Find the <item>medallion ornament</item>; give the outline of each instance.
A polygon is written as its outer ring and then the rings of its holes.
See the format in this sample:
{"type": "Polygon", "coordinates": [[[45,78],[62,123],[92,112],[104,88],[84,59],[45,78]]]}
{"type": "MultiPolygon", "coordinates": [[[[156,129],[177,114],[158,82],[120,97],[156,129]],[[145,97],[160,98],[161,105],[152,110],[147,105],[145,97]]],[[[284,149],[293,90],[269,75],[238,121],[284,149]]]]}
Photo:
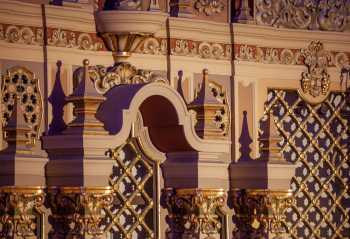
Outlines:
{"type": "Polygon", "coordinates": [[[100,236],[104,234],[105,228],[101,226],[102,222],[105,217],[106,212],[113,201],[112,189],[109,186],[105,187],[71,187],[49,188],[49,203],[52,211],[53,227],[49,234],[55,238],[86,238],[86,236],[91,236],[94,238],[100,238],[100,236]]]}
{"type": "Polygon", "coordinates": [[[168,219],[169,227],[167,230],[167,238],[171,239],[180,238],[204,238],[208,239],[216,236],[220,236],[223,230],[222,217],[226,200],[226,194],[223,189],[164,189],[163,194],[164,204],[168,211],[168,219]]]}
{"type": "Polygon", "coordinates": [[[330,77],[327,71],[327,67],[330,60],[330,56],[328,52],[324,50],[323,44],[318,41],[314,41],[310,43],[307,49],[301,49],[301,55],[304,59],[304,63],[307,67],[307,71],[302,73],[301,87],[298,91],[300,95],[303,99],[311,104],[317,104],[325,100],[328,95],[330,86],[330,77]]]}
{"type": "Polygon", "coordinates": [[[38,225],[40,214],[42,214],[42,208],[44,200],[44,193],[42,187],[24,187],[6,186],[0,188],[0,238],[38,238],[42,235],[37,235],[40,230],[37,228],[41,226],[38,225]]]}
{"type": "Polygon", "coordinates": [[[9,69],[5,75],[2,80],[2,105],[3,127],[6,127],[14,108],[14,103],[16,98],[18,98],[18,103],[22,110],[24,117],[25,122],[31,129],[27,136],[31,144],[34,144],[36,139],[39,137],[39,133],[43,110],[41,93],[40,92],[38,80],[32,72],[25,68],[16,66],[9,69]]]}

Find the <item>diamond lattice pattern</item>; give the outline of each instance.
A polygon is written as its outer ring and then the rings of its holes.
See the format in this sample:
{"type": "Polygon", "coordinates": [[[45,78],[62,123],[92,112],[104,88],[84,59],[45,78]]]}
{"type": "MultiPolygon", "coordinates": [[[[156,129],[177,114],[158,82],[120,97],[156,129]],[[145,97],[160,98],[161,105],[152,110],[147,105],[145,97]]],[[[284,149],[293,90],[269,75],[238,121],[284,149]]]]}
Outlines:
{"type": "Polygon", "coordinates": [[[110,177],[110,183],[113,188],[115,195],[115,201],[110,209],[106,213],[106,217],[104,223],[106,230],[110,232],[110,238],[117,239],[128,238],[126,239],[147,238],[154,238],[154,228],[153,215],[155,211],[153,199],[154,187],[154,165],[141,151],[136,141],[130,140],[127,144],[113,151],[112,157],[115,161],[112,174],[110,177]]]}
{"type": "Polygon", "coordinates": [[[344,93],[330,93],[326,101],[316,106],[312,106],[304,102],[298,95],[296,91],[274,90],[269,90],[264,118],[268,112],[273,109],[278,128],[283,138],[281,145],[283,157],[297,165],[296,173],[291,182],[291,187],[294,193],[295,202],[286,214],[285,226],[293,238],[350,238],[349,215],[350,211],[349,180],[350,176],[349,163],[349,151],[347,145],[349,138],[347,127],[347,120],[340,115],[346,104],[344,93]]]}

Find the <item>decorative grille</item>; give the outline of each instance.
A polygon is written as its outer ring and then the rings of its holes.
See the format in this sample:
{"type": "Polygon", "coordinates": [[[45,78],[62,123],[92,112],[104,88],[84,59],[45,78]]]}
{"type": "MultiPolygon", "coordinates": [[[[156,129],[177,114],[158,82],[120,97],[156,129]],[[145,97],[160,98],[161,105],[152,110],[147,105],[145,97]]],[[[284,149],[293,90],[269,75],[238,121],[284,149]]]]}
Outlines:
{"type": "Polygon", "coordinates": [[[42,104],[41,95],[38,83],[38,80],[32,72],[27,69],[23,67],[13,67],[8,69],[6,75],[3,76],[2,83],[2,112],[3,120],[2,125],[6,126],[9,119],[11,115],[13,110],[14,100],[16,95],[20,97],[20,102],[18,103],[22,106],[25,122],[30,126],[32,130],[28,137],[33,144],[38,137],[42,115],[42,104]]]}
{"type": "Polygon", "coordinates": [[[115,161],[112,174],[110,177],[110,183],[113,188],[115,195],[115,200],[112,206],[106,213],[106,219],[104,222],[106,229],[109,233],[111,238],[115,239],[128,238],[155,238],[155,228],[158,223],[155,216],[157,203],[154,203],[154,198],[157,198],[157,178],[155,173],[159,166],[154,162],[148,159],[142,152],[136,140],[132,139],[122,146],[111,151],[111,156],[115,161]]]}
{"type": "Polygon", "coordinates": [[[281,144],[283,156],[289,161],[297,164],[296,175],[292,180],[291,185],[295,200],[292,207],[286,213],[285,226],[293,238],[350,238],[350,228],[349,221],[350,205],[349,180],[350,176],[349,163],[349,151],[346,145],[349,138],[347,131],[347,120],[341,116],[341,111],[346,105],[345,94],[332,92],[322,104],[314,106],[305,103],[298,95],[296,91],[274,90],[269,90],[265,112],[265,116],[272,108],[277,121],[277,125],[283,138],[281,144]]]}

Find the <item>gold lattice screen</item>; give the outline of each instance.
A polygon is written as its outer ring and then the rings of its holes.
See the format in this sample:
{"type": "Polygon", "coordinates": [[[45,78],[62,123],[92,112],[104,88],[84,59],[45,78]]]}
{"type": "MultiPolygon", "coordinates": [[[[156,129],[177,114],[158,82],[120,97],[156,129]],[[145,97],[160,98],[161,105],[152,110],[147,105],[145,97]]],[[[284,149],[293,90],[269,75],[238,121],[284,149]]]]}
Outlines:
{"type": "Polygon", "coordinates": [[[291,187],[294,193],[295,202],[291,208],[287,211],[285,225],[293,238],[350,238],[350,227],[349,222],[350,204],[349,181],[350,177],[349,160],[349,150],[347,144],[349,137],[347,130],[347,120],[341,116],[341,112],[346,103],[344,93],[331,93],[323,103],[316,106],[312,106],[304,102],[298,95],[296,91],[270,90],[266,106],[265,115],[272,109],[278,123],[278,127],[283,137],[281,144],[283,156],[289,161],[297,164],[296,175],[292,180],[291,187]]]}
{"type": "Polygon", "coordinates": [[[157,196],[157,181],[155,173],[158,167],[156,163],[148,159],[142,152],[136,140],[130,140],[124,145],[112,151],[110,156],[115,160],[115,164],[113,168],[113,173],[110,177],[110,182],[116,197],[111,208],[107,211],[103,227],[109,232],[109,238],[115,239],[148,238],[155,238],[155,233],[157,221],[155,216],[157,205],[155,205],[154,200],[157,196]]]}

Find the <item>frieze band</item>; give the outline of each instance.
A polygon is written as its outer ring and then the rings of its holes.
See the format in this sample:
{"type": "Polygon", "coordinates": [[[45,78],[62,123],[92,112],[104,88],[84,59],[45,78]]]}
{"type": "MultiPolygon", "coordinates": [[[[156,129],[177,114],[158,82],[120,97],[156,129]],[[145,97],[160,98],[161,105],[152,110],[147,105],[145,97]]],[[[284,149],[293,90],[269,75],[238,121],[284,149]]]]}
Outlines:
{"type": "MultiPolygon", "coordinates": [[[[255,62],[269,64],[298,65],[303,65],[303,57],[300,49],[264,47],[256,45],[238,44],[230,44],[202,41],[196,41],[185,39],[177,39],[173,38],[169,40],[163,38],[147,37],[135,46],[133,52],[138,54],[159,55],[168,55],[168,43],[170,43],[170,55],[192,57],[205,59],[222,60],[228,60],[232,59],[232,50],[234,50],[234,60],[255,62]]],[[[100,51],[106,51],[107,49],[101,37],[94,33],[87,33],[62,29],[48,28],[48,45],[51,46],[71,48],[83,50],[100,51]]],[[[31,45],[43,45],[43,28],[36,27],[9,25],[0,23],[0,39],[7,42],[31,45]]],[[[328,51],[329,57],[328,67],[336,67],[340,69],[349,64],[350,56],[350,52],[328,51]]]]}

